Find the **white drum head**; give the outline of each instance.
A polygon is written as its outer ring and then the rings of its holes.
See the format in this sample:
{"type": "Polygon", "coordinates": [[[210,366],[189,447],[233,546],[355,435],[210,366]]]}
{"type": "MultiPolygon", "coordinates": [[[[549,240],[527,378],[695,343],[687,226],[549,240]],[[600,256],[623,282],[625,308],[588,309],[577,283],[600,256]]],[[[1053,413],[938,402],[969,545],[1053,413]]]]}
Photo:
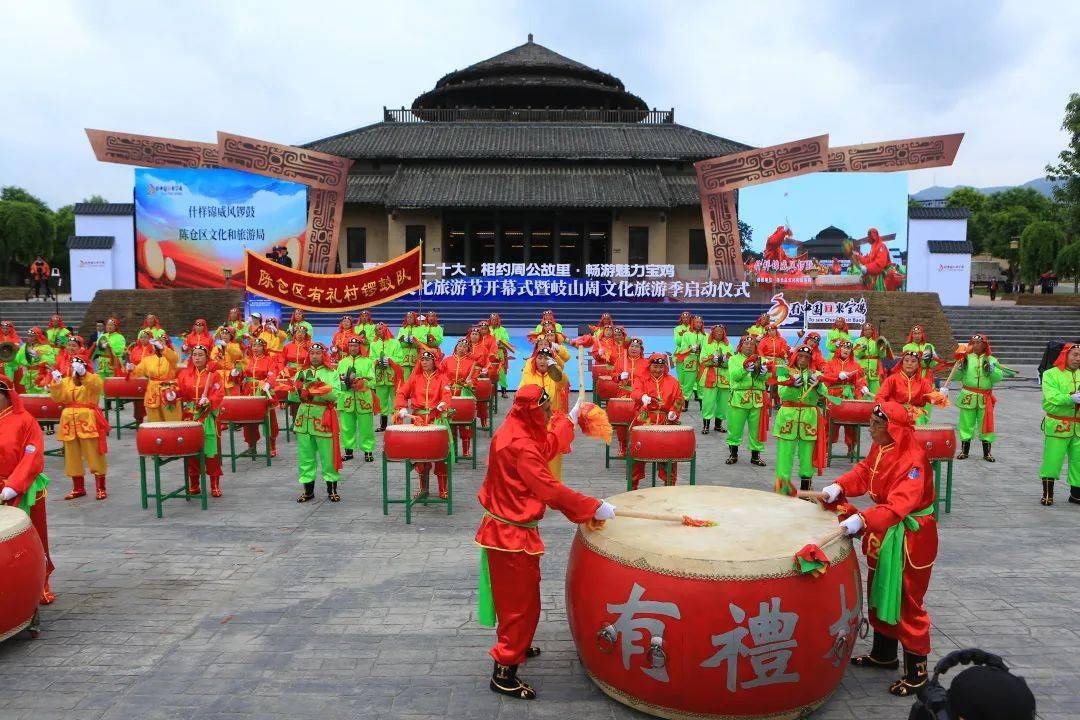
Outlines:
{"type": "Polygon", "coordinates": [[[23,533],[31,526],[28,514],[16,507],[5,505],[0,505],[0,542],[4,542],[23,533]]]}

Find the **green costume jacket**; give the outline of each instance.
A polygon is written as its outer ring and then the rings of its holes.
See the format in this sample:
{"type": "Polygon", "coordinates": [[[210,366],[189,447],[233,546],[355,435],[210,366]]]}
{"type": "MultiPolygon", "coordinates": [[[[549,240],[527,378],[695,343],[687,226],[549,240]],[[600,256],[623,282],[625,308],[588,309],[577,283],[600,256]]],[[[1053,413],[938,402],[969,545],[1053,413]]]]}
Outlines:
{"type": "Polygon", "coordinates": [[[882,380],[879,373],[880,361],[885,357],[886,343],[879,338],[874,340],[868,337],[861,337],[854,341],[853,356],[863,370],[865,379],[869,382],[882,380]]]}
{"type": "Polygon", "coordinates": [[[423,341],[418,327],[409,327],[407,328],[401,328],[398,333],[397,338],[400,347],[399,364],[407,368],[412,368],[417,364],[419,351],[419,347],[414,343],[409,342],[409,340],[416,339],[423,341]]]}
{"type": "Polygon", "coordinates": [[[1042,428],[1046,437],[1065,438],[1080,437],[1080,406],[1075,403],[1071,395],[1080,390],[1080,370],[1070,371],[1051,367],[1042,376],[1043,409],[1046,415],[1042,422],[1042,428]]]}
{"type": "Polygon", "coordinates": [[[37,366],[44,362],[50,367],[55,366],[58,349],[48,345],[37,345],[32,349],[36,356],[32,358],[28,356],[27,345],[23,344],[15,355],[14,363],[18,366],[23,368],[23,376],[22,383],[28,393],[42,393],[47,392],[45,386],[39,386],[36,381],[37,377],[37,366]]]}
{"type": "Polygon", "coordinates": [[[766,334],[767,328],[754,324],[747,329],[746,334],[754,336],[760,338],[766,334]]]}
{"type": "Polygon", "coordinates": [[[108,350],[101,348],[103,342],[111,349],[118,362],[123,366],[127,345],[124,336],[117,332],[110,333],[106,332],[101,334],[93,349],[92,358],[98,373],[103,377],[111,377],[113,373],[108,350]]]}
{"type": "Polygon", "coordinates": [[[679,338],[676,344],[675,352],[676,358],[681,354],[685,353],[681,360],[677,360],[678,366],[688,373],[696,373],[698,369],[698,365],[701,352],[700,348],[704,346],[708,336],[702,332],[696,332],[692,330],[686,330],[679,338]],[[695,346],[699,349],[697,352],[692,351],[695,346]]]}
{"type": "Polygon", "coordinates": [[[764,395],[768,374],[763,374],[756,372],[752,375],[743,367],[748,358],[741,353],[735,353],[728,361],[728,377],[731,390],[730,407],[743,409],[764,408],[764,395]]]}
{"type": "MultiPolygon", "coordinates": [[[[990,355],[977,355],[970,353],[962,360],[963,364],[959,371],[959,375],[963,386],[987,390],[991,389],[1002,379],[1004,374],[996,358],[990,355]],[[989,362],[990,369],[988,371],[983,368],[984,362],[989,362]]],[[[957,399],[956,405],[959,410],[985,408],[987,397],[983,394],[962,389],[957,399]]]]}
{"type": "Polygon", "coordinates": [[[337,404],[338,410],[344,413],[348,412],[364,414],[372,414],[374,410],[374,396],[375,375],[374,362],[371,357],[353,356],[349,355],[344,357],[337,363],[336,370],[343,381],[351,369],[355,378],[363,378],[366,382],[366,390],[345,390],[343,385],[338,386],[342,389],[338,393],[337,404]]]}
{"type": "Polygon", "coordinates": [[[934,345],[930,343],[919,343],[909,342],[902,347],[902,351],[914,350],[920,354],[920,366],[925,370],[933,366],[935,362],[933,358],[936,354],[936,350],[934,345]],[[928,349],[932,357],[929,361],[923,360],[921,356],[928,349]]]}
{"type": "Polygon", "coordinates": [[[395,373],[392,366],[382,364],[378,362],[384,358],[401,365],[401,347],[399,341],[394,338],[384,340],[373,340],[370,346],[370,357],[374,363],[373,371],[375,386],[393,386],[395,373]]]}
{"type": "Polygon", "coordinates": [[[830,329],[827,334],[826,339],[826,347],[833,353],[835,353],[841,341],[852,341],[851,334],[847,331],[842,331],[835,329],[830,329]]]}
{"type": "Polygon", "coordinates": [[[289,323],[285,329],[286,334],[290,339],[293,337],[294,331],[297,327],[302,327],[306,330],[308,339],[312,341],[314,337],[313,332],[313,328],[310,322],[306,321],[302,321],[298,323],[289,323]]]}
{"type": "Polygon", "coordinates": [[[340,393],[341,381],[337,371],[324,366],[316,368],[308,368],[299,372],[296,379],[307,384],[320,380],[332,389],[327,394],[313,397],[310,401],[300,403],[294,422],[294,431],[298,434],[307,434],[315,436],[328,438],[332,436],[332,431],[321,422],[326,405],[335,405],[340,393]]]}
{"type": "Polygon", "coordinates": [[[44,330],[47,338],[52,345],[57,348],[66,346],[68,338],[71,334],[70,329],[66,328],[48,328],[44,330]]]}
{"type": "Polygon", "coordinates": [[[444,337],[444,328],[440,325],[432,326],[426,325],[422,325],[415,328],[415,336],[419,338],[423,343],[437,349],[442,344],[444,337]],[[434,342],[429,342],[428,337],[430,335],[434,338],[434,342]]]}
{"type": "Polygon", "coordinates": [[[701,387],[710,389],[715,387],[728,388],[730,384],[728,376],[728,362],[725,358],[733,355],[734,351],[729,342],[717,342],[706,340],[703,345],[699,357],[701,369],[699,375],[699,383],[701,387]],[[714,356],[720,356],[718,362],[714,356]]]}
{"type": "Polygon", "coordinates": [[[358,324],[354,325],[354,332],[358,335],[362,334],[367,336],[370,345],[375,339],[376,325],[373,323],[367,323],[365,324],[358,324]]]}
{"type": "Polygon", "coordinates": [[[826,388],[821,381],[811,386],[812,370],[800,370],[790,367],[777,368],[778,395],[782,405],[777,411],[772,433],[775,437],[787,440],[816,440],[818,432],[819,405],[826,395],[826,388]],[[797,376],[801,385],[797,386],[781,384],[797,376]],[[787,403],[798,403],[809,407],[797,407],[783,406],[787,403]]]}

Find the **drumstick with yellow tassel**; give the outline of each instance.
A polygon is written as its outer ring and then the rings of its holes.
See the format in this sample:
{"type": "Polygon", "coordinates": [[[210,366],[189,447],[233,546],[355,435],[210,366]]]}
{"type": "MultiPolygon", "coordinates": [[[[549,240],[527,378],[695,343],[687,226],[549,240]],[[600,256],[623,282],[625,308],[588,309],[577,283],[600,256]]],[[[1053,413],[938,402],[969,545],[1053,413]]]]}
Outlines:
{"type": "Polygon", "coordinates": [[[577,423],[583,433],[587,436],[601,439],[606,444],[611,444],[613,430],[606,413],[601,407],[590,402],[585,402],[584,377],[584,349],[582,345],[578,345],[578,360],[579,378],[578,401],[581,405],[577,423]]]}
{"type": "Polygon", "coordinates": [[[655,521],[680,523],[690,527],[713,527],[718,525],[716,521],[697,519],[687,515],[665,514],[616,509],[616,517],[622,517],[655,521]]]}

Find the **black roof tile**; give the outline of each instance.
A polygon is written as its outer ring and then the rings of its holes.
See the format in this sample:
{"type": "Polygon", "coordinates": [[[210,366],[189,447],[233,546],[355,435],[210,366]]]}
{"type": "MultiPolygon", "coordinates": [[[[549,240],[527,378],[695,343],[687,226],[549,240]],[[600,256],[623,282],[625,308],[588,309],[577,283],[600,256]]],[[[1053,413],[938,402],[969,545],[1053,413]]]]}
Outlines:
{"type": "Polygon", "coordinates": [[[79,215],[113,216],[134,215],[134,203],[76,203],[74,207],[74,214],[79,215]]]}
{"type": "Polygon", "coordinates": [[[967,254],[969,255],[973,253],[973,247],[971,242],[967,241],[953,241],[931,240],[927,242],[929,252],[932,254],[967,254]]]}
{"type": "Polygon", "coordinates": [[[917,207],[910,207],[908,213],[909,219],[932,219],[953,220],[966,219],[970,217],[970,212],[967,208],[957,207],[930,207],[921,206],[917,207]]]}
{"type": "Polygon", "coordinates": [[[79,236],[73,235],[68,237],[66,245],[67,249],[72,250],[102,250],[111,249],[114,245],[116,239],[112,236],[79,236]]]}

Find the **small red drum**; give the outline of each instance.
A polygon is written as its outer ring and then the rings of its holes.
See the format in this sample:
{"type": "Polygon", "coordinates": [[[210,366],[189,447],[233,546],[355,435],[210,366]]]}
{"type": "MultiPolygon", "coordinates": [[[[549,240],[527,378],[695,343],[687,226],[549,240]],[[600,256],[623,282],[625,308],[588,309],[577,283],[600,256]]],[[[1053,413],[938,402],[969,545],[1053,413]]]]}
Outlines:
{"type": "Polygon", "coordinates": [[[445,460],[449,452],[449,434],[446,428],[438,425],[421,426],[413,425],[395,425],[387,428],[384,434],[384,451],[388,460],[397,461],[431,462],[445,460]]]}
{"type": "Polygon", "coordinates": [[[677,486],[639,489],[608,498],[618,509],[691,516],[717,522],[716,527],[693,527],[617,516],[599,533],[579,528],[569,557],[566,579],[566,611],[580,660],[591,678],[610,697],[640,711],[665,718],[765,718],[785,720],[807,717],[825,702],[840,684],[858,633],[862,609],[862,586],[857,560],[850,539],[836,539],[822,547],[831,564],[827,572],[817,577],[796,571],[793,555],[805,545],[816,542],[836,529],[836,517],[813,504],[762,491],[716,486],[677,486]]]}
{"type": "Polygon", "coordinates": [[[473,391],[477,402],[486,402],[491,400],[493,393],[493,388],[492,379],[485,377],[477,377],[473,383],[473,391]]]}
{"type": "Polygon", "coordinates": [[[241,423],[262,423],[266,418],[269,402],[266,396],[224,396],[219,412],[219,420],[224,422],[241,423]]]}
{"type": "Polygon", "coordinates": [[[605,401],[615,397],[620,394],[621,390],[616,379],[608,375],[598,376],[596,383],[596,389],[598,398],[605,401]]]}
{"type": "Polygon", "coordinates": [[[0,505],[0,575],[3,579],[3,588],[0,592],[0,641],[7,639],[30,625],[38,606],[46,578],[46,561],[43,546],[26,513],[15,507],[0,505]]]}
{"type": "Polygon", "coordinates": [[[62,411],[62,407],[47,394],[22,394],[21,398],[27,412],[40,422],[54,422],[59,421],[62,411]]]}
{"type": "Polygon", "coordinates": [[[612,398],[607,401],[606,410],[609,421],[612,425],[629,425],[634,419],[636,405],[632,399],[628,398],[612,398]]]}
{"type": "Polygon", "coordinates": [[[451,422],[455,424],[470,424],[476,419],[476,402],[474,398],[462,396],[454,396],[451,400],[451,408],[455,411],[450,418],[451,422]]]}
{"type": "Polygon", "coordinates": [[[925,449],[929,461],[940,460],[950,460],[954,458],[957,445],[955,427],[940,425],[915,426],[914,431],[914,440],[925,449]]]}
{"type": "Polygon", "coordinates": [[[875,404],[875,400],[860,400],[842,399],[839,404],[827,403],[827,413],[830,420],[835,423],[869,425],[872,411],[875,404]]]}
{"type": "Polygon", "coordinates": [[[696,435],[692,427],[681,425],[644,425],[631,428],[629,446],[633,459],[648,461],[688,461],[694,457],[696,446],[696,435]]]}
{"type": "Polygon", "coordinates": [[[288,401],[289,390],[285,388],[274,388],[275,398],[274,396],[275,402],[283,403],[288,401]]]}
{"type": "Polygon", "coordinates": [[[124,400],[140,400],[144,399],[148,383],[147,378],[137,377],[109,377],[103,379],[103,393],[106,398],[124,400]]]}
{"type": "Polygon", "coordinates": [[[203,423],[184,421],[173,422],[149,422],[141,424],[136,430],[136,443],[138,454],[146,456],[153,455],[174,457],[195,455],[202,451],[204,442],[203,423]]]}
{"type": "Polygon", "coordinates": [[[614,366],[609,364],[604,363],[594,362],[591,368],[592,374],[595,380],[603,376],[610,376],[614,370],[614,366]]]}

